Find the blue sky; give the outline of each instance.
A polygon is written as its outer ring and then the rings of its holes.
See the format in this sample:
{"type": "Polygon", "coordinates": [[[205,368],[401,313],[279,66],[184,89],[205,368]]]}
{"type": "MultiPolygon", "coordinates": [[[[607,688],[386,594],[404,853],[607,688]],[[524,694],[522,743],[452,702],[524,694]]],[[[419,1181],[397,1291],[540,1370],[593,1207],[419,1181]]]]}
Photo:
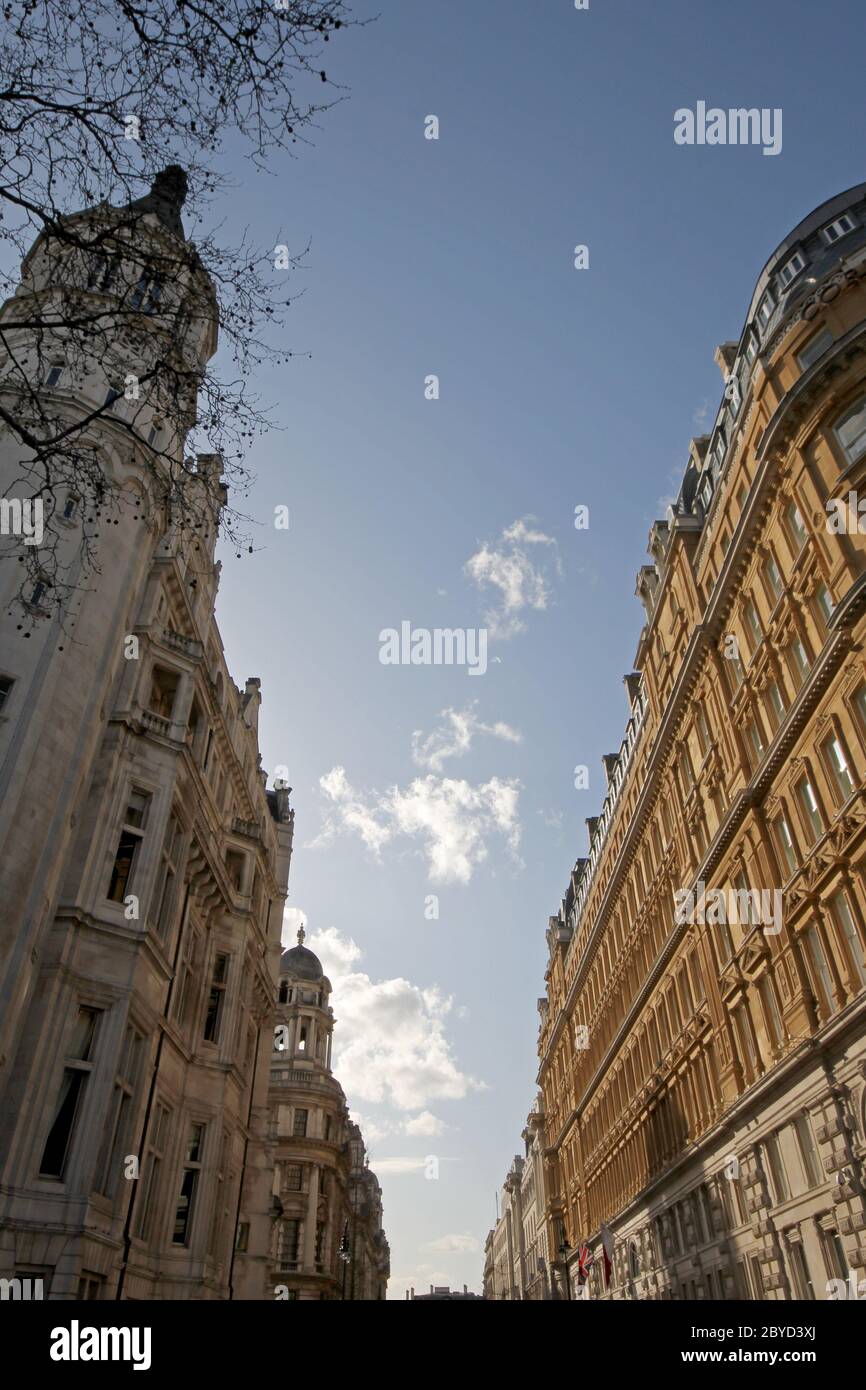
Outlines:
{"type": "Polygon", "coordinates": [[[263,765],[289,765],[297,823],[289,902],[321,950],[335,985],[337,1072],[365,1126],[384,1192],[395,1296],[432,1282],[480,1288],[483,1239],[535,1091],[536,998],[544,992],[545,928],[604,796],[601,754],[618,749],[628,712],[622,675],[631,669],[642,613],[633,589],[650,525],[680,481],[691,435],[703,433],[722,396],[714,346],[739,334],[755,279],[772,249],[814,205],[863,179],[862,2],[593,0],[587,13],[566,0],[359,0],[355,12],[381,18],[330,43],[329,73],[352,94],[324,119],[313,144],[257,173],[247,160],[230,168],[238,189],[218,210],[231,234],[246,226],[259,244],[311,245],[287,346],[312,354],[258,380],[281,428],[252,450],[259,552],[240,561],[227,551],[217,612],[233,674],[263,678],[263,765]],[[507,634],[490,643],[488,671],[379,664],[379,632],[409,619],[416,627],[480,627],[488,613],[507,634]],[[783,108],[783,151],[774,158],[753,147],[677,147],[673,138],[675,108],[708,105],[783,108]],[[510,581],[511,608],[476,580],[484,576],[510,581]],[[273,507],[290,507],[290,531],[272,530],[273,507]],[[590,766],[590,790],[574,790],[574,765],[590,766]],[[590,269],[573,269],[575,244],[590,246],[590,269]],[[589,530],[574,530],[575,505],[590,507],[589,530]],[[439,375],[440,400],[425,400],[424,378],[439,375]],[[440,140],[424,140],[424,118],[439,117],[440,140]],[[439,920],[424,916],[429,894],[439,895],[439,920]],[[420,1166],[429,1154],[439,1159],[436,1180],[420,1166]]]}

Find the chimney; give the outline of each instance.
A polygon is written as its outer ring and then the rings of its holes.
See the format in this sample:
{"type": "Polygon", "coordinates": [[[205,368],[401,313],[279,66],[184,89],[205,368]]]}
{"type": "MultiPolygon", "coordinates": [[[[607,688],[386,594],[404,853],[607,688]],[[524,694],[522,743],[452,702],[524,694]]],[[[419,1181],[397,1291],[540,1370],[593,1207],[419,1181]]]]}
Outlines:
{"type": "Polygon", "coordinates": [[[609,754],[601,756],[604,767],[608,785],[610,785],[617,767],[619,759],[618,754],[609,754]]]}
{"type": "Polygon", "coordinates": [[[624,676],[623,680],[626,686],[629,702],[632,708],[634,707],[637,702],[640,687],[641,675],[639,672],[633,672],[624,676]]]}
{"type": "Polygon", "coordinates": [[[727,380],[736,358],[737,348],[737,342],[727,341],[716,348],[714,355],[714,360],[719,368],[724,380],[727,380]]]}

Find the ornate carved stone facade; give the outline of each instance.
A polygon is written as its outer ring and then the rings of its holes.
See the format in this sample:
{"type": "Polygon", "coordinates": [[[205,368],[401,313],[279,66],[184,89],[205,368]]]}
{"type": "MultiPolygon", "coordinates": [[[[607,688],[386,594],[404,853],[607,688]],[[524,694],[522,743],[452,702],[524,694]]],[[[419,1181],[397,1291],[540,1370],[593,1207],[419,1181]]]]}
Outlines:
{"type": "MultiPolygon", "coordinates": [[[[0,1276],[42,1277],[46,1299],[251,1299],[268,1297],[275,1215],[269,1094],[283,910],[292,848],[293,816],[285,783],[267,791],[258,748],[259,680],[234,686],[213,614],[220,569],[214,558],[220,512],[226,501],[219,457],[185,457],[196,383],[216,346],[213,292],[189,255],[189,276],[159,281],[147,265],[167,261],[183,235],[179,212],[186,180],[178,170],[161,175],[152,194],[126,210],[101,206],[70,218],[75,240],[40,238],[25,260],[20,289],[0,310],[0,392],[8,406],[21,399],[8,377],[9,363],[31,361],[57,420],[85,421],[111,402],[83,437],[115,489],[94,546],[96,570],[81,569],[82,514],[74,491],[59,500],[72,599],[64,613],[44,582],[21,595],[15,536],[0,540],[0,870],[0,1276]],[[148,358],[148,335],[169,337],[184,391],[165,393],[161,376],[130,409],[113,388],[118,363],[69,360],[62,330],[41,330],[37,353],[29,323],[49,309],[117,314],[122,301],[130,341],[148,358]],[[180,521],[155,468],[183,469],[186,504],[180,521]],[[167,443],[156,466],[151,446],[157,426],[167,443]],[[90,231],[95,239],[93,256],[81,248],[90,231]]],[[[356,1145],[346,1166],[347,1203],[359,1229],[358,1297],[380,1296],[369,1268],[376,1189],[356,1145]]],[[[40,485],[10,433],[0,434],[0,495],[40,485]]]]}
{"type": "Polygon", "coordinates": [[[866,184],[826,202],[801,222],[771,257],[759,278],[740,339],[717,350],[725,390],[711,435],[692,441],[679,499],[649,535],[650,564],[637,577],[647,617],[627,686],[631,715],[620,752],[605,758],[607,797],[548,932],[547,993],[540,1003],[539,1072],[546,1117],[549,1246],[568,1244],[569,1276],[577,1289],[574,1259],[583,1239],[594,1247],[593,1297],[820,1299],[866,1265],[866,1137],[866,792],[866,521],[859,525],[857,490],[866,502],[866,184]],[[600,1230],[606,1223],[615,1239],[611,1288],[602,1279],[600,1230]]]}

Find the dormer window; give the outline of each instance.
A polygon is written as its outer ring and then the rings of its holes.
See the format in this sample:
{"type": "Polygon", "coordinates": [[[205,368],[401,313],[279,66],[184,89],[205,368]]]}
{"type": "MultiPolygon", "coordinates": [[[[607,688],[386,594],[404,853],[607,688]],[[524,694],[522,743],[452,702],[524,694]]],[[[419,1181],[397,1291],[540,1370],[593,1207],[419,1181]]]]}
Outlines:
{"type": "Polygon", "coordinates": [[[805,267],[806,261],[802,252],[798,251],[780,268],[779,277],[782,287],[786,288],[792,283],[805,267]]]}
{"type": "Polygon", "coordinates": [[[855,229],[856,224],[851,214],[845,213],[821,230],[821,234],[828,244],[832,244],[847,235],[855,229]]]}
{"type": "Polygon", "coordinates": [[[44,377],[44,385],[49,388],[58,386],[61,382],[63,375],[63,363],[53,362],[47,365],[44,377]]]}
{"type": "Polygon", "coordinates": [[[766,327],[772,315],[774,304],[771,294],[768,291],[759,305],[757,312],[757,319],[762,328],[766,327]]]}

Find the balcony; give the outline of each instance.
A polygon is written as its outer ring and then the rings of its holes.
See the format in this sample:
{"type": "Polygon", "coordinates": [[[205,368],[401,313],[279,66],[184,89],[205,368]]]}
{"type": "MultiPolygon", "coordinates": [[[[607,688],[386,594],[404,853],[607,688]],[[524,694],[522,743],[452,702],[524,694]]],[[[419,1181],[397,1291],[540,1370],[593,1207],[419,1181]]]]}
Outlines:
{"type": "Polygon", "coordinates": [[[163,644],[178,653],[192,660],[202,660],[204,653],[203,645],[197,640],[183,635],[166,626],[163,630],[163,644]]]}

